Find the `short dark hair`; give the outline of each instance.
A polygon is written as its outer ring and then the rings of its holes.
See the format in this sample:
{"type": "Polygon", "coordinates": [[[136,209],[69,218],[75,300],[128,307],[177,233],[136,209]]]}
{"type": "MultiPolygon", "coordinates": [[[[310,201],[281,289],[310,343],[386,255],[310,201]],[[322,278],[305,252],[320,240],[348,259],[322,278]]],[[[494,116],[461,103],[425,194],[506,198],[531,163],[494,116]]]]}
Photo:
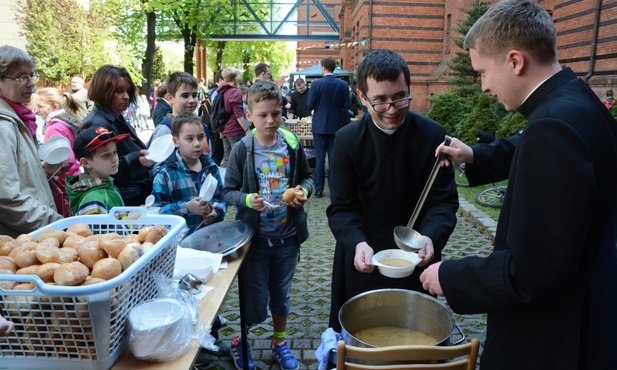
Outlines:
{"type": "Polygon", "coordinates": [[[264,73],[268,72],[268,68],[270,68],[270,66],[268,64],[264,63],[258,63],[255,67],[255,75],[258,76],[264,73]]]}
{"type": "Polygon", "coordinates": [[[606,96],[609,97],[613,97],[613,91],[614,90],[610,89],[606,91],[606,96]]]}
{"type": "Polygon", "coordinates": [[[161,83],[158,88],[157,87],[155,94],[157,99],[158,98],[163,98],[167,93],[167,88],[166,83],[161,83]]]}
{"type": "Polygon", "coordinates": [[[184,112],[177,115],[173,118],[171,125],[171,130],[172,136],[177,137],[179,134],[182,127],[187,124],[192,124],[199,125],[203,127],[203,123],[201,118],[190,112],[184,112]]]}
{"type": "Polygon", "coordinates": [[[95,73],[91,81],[88,93],[88,98],[94,102],[108,109],[111,107],[116,89],[120,78],[124,78],[129,85],[128,93],[130,103],[136,103],[136,93],[137,89],[128,71],[123,67],[108,65],[102,65],[95,73]]]}
{"type": "Polygon", "coordinates": [[[405,81],[408,86],[410,85],[410,70],[405,60],[398,54],[390,50],[376,50],[369,53],[359,64],[357,68],[357,87],[362,93],[366,94],[368,90],[367,81],[369,77],[378,82],[383,81],[396,81],[403,72],[405,81]]]}
{"type": "Polygon", "coordinates": [[[326,69],[328,71],[333,73],[336,68],[336,62],[334,58],[330,57],[326,57],[321,60],[320,65],[326,69]]]}
{"type": "Polygon", "coordinates": [[[218,82],[223,79],[222,74],[222,70],[219,70],[215,75],[214,79],[214,83],[216,84],[220,83],[218,82]]]}
{"type": "Polygon", "coordinates": [[[168,93],[175,97],[175,95],[178,90],[183,84],[187,85],[196,89],[198,88],[198,82],[196,78],[190,74],[182,71],[178,71],[173,73],[169,75],[166,81],[166,87],[168,93]]]}

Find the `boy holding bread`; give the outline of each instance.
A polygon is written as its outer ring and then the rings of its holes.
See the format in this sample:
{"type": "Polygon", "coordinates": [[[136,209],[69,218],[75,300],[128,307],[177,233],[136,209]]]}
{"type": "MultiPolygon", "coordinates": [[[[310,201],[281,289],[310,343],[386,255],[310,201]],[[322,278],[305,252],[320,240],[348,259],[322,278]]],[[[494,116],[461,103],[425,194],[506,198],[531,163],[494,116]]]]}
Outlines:
{"type": "Polygon", "coordinates": [[[66,182],[70,208],[74,215],[97,214],[106,214],[110,208],[124,205],[120,192],[114,185],[112,176],[118,172],[119,160],[116,143],[128,138],[129,134],[118,135],[104,127],[91,127],[78,134],[73,145],[73,150],[85,172],[78,176],[67,176],[66,182]]]}
{"type": "MultiPolygon", "coordinates": [[[[298,364],[286,340],[287,317],[290,310],[290,290],[299,255],[299,247],[308,237],[307,215],[303,207],[313,189],[312,172],[299,139],[293,132],[281,126],[282,116],[282,98],[280,89],[273,81],[255,81],[248,91],[248,106],[247,117],[256,128],[233,147],[227,165],[223,196],[226,202],[237,207],[237,219],[243,221],[254,230],[254,237],[242,268],[247,279],[244,300],[247,305],[247,322],[249,326],[263,322],[267,317],[267,308],[271,310],[273,325],[272,354],[283,370],[298,369],[298,364]]],[[[232,354],[236,368],[243,369],[242,353],[246,350],[249,359],[248,370],[256,369],[250,355],[250,347],[246,339],[235,336],[232,341],[232,354]]]]}

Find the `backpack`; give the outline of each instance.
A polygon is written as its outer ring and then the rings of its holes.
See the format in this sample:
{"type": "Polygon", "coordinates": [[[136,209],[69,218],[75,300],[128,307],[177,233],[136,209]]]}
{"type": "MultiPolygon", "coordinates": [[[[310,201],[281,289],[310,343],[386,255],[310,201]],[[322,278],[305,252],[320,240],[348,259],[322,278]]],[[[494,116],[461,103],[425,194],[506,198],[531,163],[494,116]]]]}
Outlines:
{"type": "Polygon", "coordinates": [[[213,103],[212,99],[212,95],[216,90],[216,88],[212,88],[206,92],[204,100],[201,103],[198,114],[202,119],[203,123],[211,129],[210,121],[210,117],[212,110],[213,103]]]}
{"type": "Polygon", "coordinates": [[[212,108],[210,111],[210,125],[212,133],[218,134],[223,131],[227,122],[231,118],[231,113],[226,111],[224,102],[223,93],[216,94],[217,95],[212,103],[212,108]]]}

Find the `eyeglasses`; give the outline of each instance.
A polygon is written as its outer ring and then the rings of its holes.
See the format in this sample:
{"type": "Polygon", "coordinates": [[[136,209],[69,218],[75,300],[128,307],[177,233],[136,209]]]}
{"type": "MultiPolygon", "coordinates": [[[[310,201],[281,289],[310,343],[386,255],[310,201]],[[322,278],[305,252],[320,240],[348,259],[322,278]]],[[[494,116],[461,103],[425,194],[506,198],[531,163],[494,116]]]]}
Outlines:
{"type": "Polygon", "coordinates": [[[409,107],[412,97],[410,96],[404,98],[389,102],[375,103],[373,102],[363,93],[364,96],[372,107],[376,113],[383,113],[389,110],[392,105],[395,109],[400,110],[409,107]]]}
{"type": "Polygon", "coordinates": [[[102,133],[97,136],[86,145],[86,149],[95,148],[102,145],[105,142],[116,136],[116,132],[104,132],[106,133],[102,133]]]}
{"type": "Polygon", "coordinates": [[[21,84],[25,84],[30,80],[35,83],[40,79],[40,75],[36,74],[32,74],[30,75],[22,75],[18,77],[14,78],[13,77],[3,76],[3,78],[11,79],[12,80],[16,81],[21,84]]]}

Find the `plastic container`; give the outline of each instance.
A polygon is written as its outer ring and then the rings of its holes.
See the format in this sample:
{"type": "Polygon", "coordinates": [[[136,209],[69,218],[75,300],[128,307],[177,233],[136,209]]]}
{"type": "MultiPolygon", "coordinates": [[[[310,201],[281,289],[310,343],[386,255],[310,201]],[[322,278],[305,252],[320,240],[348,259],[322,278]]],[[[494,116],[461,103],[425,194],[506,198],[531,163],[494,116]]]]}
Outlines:
{"type": "Polygon", "coordinates": [[[378,267],[378,269],[382,275],[393,278],[399,278],[406,277],[412,274],[417,264],[423,260],[414,252],[409,252],[398,249],[389,249],[378,252],[372,257],[372,263],[378,267]],[[400,265],[392,264],[396,262],[400,262],[400,265]]]}
{"type": "Polygon", "coordinates": [[[35,275],[0,275],[0,281],[34,282],[35,287],[32,291],[0,289],[0,303],[4,316],[16,324],[12,335],[0,339],[0,368],[13,369],[110,369],[128,347],[126,324],[129,311],[135,306],[156,296],[157,290],[154,276],[161,274],[171,278],[174,268],[176,249],[186,229],[186,221],[180,216],[148,214],[145,208],[125,207],[112,209],[108,215],[79,216],[63,219],[31,233],[35,237],[47,228],[64,229],[75,223],[88,223],[94,234],[115,232],[121,235],[138,232],[143,226],[164,225],[168,231],[165,236],[119,276],[106,282],[88,286],[70,287],[47,285],[35,275]],[[137,220],[118,220],[113,215],[139,210],[140,216],[137,220]]]}

